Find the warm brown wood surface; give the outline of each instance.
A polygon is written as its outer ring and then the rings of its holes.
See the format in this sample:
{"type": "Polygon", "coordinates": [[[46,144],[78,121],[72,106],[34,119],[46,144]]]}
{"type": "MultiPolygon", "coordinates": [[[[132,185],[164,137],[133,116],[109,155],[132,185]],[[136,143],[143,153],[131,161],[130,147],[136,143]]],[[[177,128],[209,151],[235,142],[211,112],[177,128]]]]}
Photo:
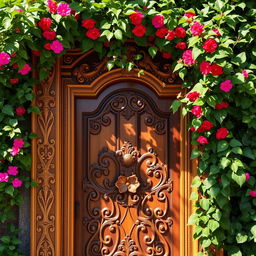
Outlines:
{"type": "Polygon", "coordinates": [[[76,206],[75,221],[75,255],[179,255],[179,230],[180,226],[179,211],[179,136],[179,115],[171,115],[169,108],[172,99],[159,99],[151,90],[140,84],[126,82],[113,85],[95,99],[76,99],[76,147],[75,202],[76,206]],[[135,192],[126,191],[129,181],[123,183],[124,191],[119,192],[117,181],[119,176],[128,177],[136,175],[138,182],[129,186],[139,186],[135,192]],[[123,156],[128,156],[134,154],[132,163],[127,166],[123,161],[123,156]],[[123,153],[115,153],[123,148],[123,153]]]}

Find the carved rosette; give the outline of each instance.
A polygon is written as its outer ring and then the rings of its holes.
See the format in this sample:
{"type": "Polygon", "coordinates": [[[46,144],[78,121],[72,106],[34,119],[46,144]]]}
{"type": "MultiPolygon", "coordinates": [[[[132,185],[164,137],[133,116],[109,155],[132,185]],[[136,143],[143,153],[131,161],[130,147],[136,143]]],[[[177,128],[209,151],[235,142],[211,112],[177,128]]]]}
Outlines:
{"type": "Polygon", "coordinates": [[[45,256],[55,256],[55,202],[55,148],[55,132],[54,134],[55,122],[54,112],[55,106],[55,91],[53,87],[53,83],[55,72],[55,68],[51,72],[49,77],[39,85],[36,85],[35,92],[37,96],[36,101],[37,106],[40,108],[41,113],[36,117],[37,127],[36,132],[38,136],[37,143],[37,153],[35,157],[36,167],[36,175],[39,186],[37,188],[37,199],[36,218],[37,224],[36,229],[37,235],[37,240],[36,255],[45,256]]]}
{"type": "Polygon", "coordinates": [[[87,209],[89,217],[83,219],[88,232],[91,236],[85,247],[85,255],[121,255],[129,256],[136,255],[171,255],[170,241],[168,239],[173,222],[169,214],[170,200],[168,194],[172,192],[173,188],[172,180],[168,176],[167,165],[159,163],[159,159],[153,149],[149,148],[147,153],[141,154],[129,142],[125,142],[120,150],[110,153],[106,147],[99,154],[97,163],[92,164],[88,175],[83,184],[84,190],[87,195],[87,209]],[[93,203],[102,200],[106,202],[104,204],[109,206],[102,209],[92,207],[93,203]],[[136,220],[127,232],[123,226],[127,218],[136,220]],[[109,174],[114,171],[116,179],[112,180],[108,178],[109,174]],[[142,177],[141,172],[146,167],[145,173],[147,177],[142,177]],[[114,163],[114,170],[110,168],[110,163],[114,163]],[[103,177],[104,183],[98,182],[103,177]],[[152,208],[152,202],[156,206],[152,208]]]}

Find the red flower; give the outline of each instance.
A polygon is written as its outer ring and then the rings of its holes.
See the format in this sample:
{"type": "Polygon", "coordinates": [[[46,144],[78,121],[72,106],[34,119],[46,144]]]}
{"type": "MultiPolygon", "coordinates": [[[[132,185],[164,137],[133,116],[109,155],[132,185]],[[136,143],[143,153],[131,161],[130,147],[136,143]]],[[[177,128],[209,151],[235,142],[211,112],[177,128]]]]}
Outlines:
{"type": "Polygon", "coordinates": [[[164,59],[168,59],[172,58],[172,54],[167,52],[162,52],[162,56],[164,59]]]}
{"type": "Polygon", "coordinates": [[[206,75],[210,73],[211,71],[211,66],[209,62],[205,61],[203,61],[200,65],[200,72],[204,75],[206,75]]]}
{"type": "Polygon", "coordinates": [[[223,71],[224,72],[222,67],[217,64],[215,64],[215,63],[211,65],[211,71],[212,75],[217,76],[221,75],[222,73],[223,75],[223,71]]]}
{"type": "Polygon", "coordinates": [[[181,38],[187,37],[186,36],[186,30],[182,27],[178,27],[176,28],[175,29],[175,33],[176,37],[181,38]]]}
{"type": "Polygon", "coordinates": [[[154,42],[155,41],[155,37],[153,36],[148,36],[148,39],[147,37],[148,42],[154,42]]]}
{"type": "Polygon", "coordinates": [[[16,52],[15,52],[11,54],[11,57],[14,58],[16,57],[16,52]]]}
{"type": "Polygon", "coordinates": [[[215,36],[220,36],[221,35],[218,29],[212,29],[212,31],[217,35],[215,36]]]}
{"type": "Polygon", "coordinates": [[[45,49],[47,50],[51,50],[51,43],[46,43],[44,46],[45,49]]]}
{"type": "Polygon", "coordinates": [[[200,106],[196,105],[194,105],[191,111],[193,115],[194,115],[198,118],[200,118],[202,115],[202,108],[200,106]]]}
{"type": "Polygon", "coordinates": [[[163,26],[164,26],[164,17],[161,15],[156,15],[152,20],[152,24],[155,28],[159,28],[163,26]]]}
{"type": "Polygon", "coordinates": [[[185,42],[180,42],[176,44],[175,48],[180,49],[186,49],[187,46],[185,42]]]}
{"type": "Polygon", "coordinates": [[[94,27],[96,23],[96,21],[92,19],[84,19],[86,20],[82,20],[82,27],[87,28],[85,29],[90,29],[94,28],[94,27]]]}
{"type": "Polygon", "coordinates": [[[13,85],[18,83],[19,81],[19,79],[17,78],[13,78],[15,79],[10,79],[10,83],[13,85]]]}
{"type": "Polygon", "coordinates": [[[218,45],[216,41],[216,40],[210,38],[208,39],[204,42],[204,43],[202,47],[204,48],[206,52],[211,53],[215,52],[218,47],[218,45]]]}
{"type": "Polygon", "coordinates": [[[137,25],[141,24],[142,20],[144,16],[141,12],[137,11],[134,12],[136,13],[132,13],[129,17],[130,20],[133,25],[137,25]]]}
{"type": "Polygon", "coordinates": [[[226,138],[228,134],[228,130],[227,129],[222,127],[223,128],[219,128],[217,131],[216,135],[216,139],[221,140],[221,139],[225,139],[226,138]]]}
{"type": "Polygon", "coordinates": [[[46,31],[50,30],[51,24],[52,24],[52,20],[49,18],[40,18],[42,19],[38,22],[38,26],[44,31],[46,31]]]}
{"type": "Polygon", "coordinates": [[[201,145],[208,144],[209,143],[207,138],[203,136],[199,136],[197,140],[197,143],[198,141],[201,145]]]}
{"type": "Polygon", "coordinates": [[[106,47],[109,47],[110,46],[110,42],[106,41],[102,44],[106,47]]]}
{"type": "Polygon", "coordinates": [[[100,29],[96,28],[91,28],[93,29],[89,29],[86,33],[86,36],[91,39],[94,40],[98,39],[100,36],[100,29]]]}
{"type": "Polygon", "coordinates": [[[54,31],[44,31],[43,34],[42,34],[45,39],[48,40],[52,41],[53,40],[56,38],[56,32],[54,31]]]}
{"type": "Polygon", "coordinates": [[[168,32],[166,38],[167,40],[172,41],[175,37],[175,31],[173,30],[168,30],[168,32]]]}
{"type": "Polygon", "coordinates": [[[200,97],[200,93],[196,92],[198,91],[195,91],[191,92],[187,94],[187,98],[192,102],[193,102],[200,97]]]}
{"type": "Polygon", "coordinates": [[[225,101],[221,102],[220,104],[216,104],[215,109],[219,110],[224,109],[229,107],[229,103],[227,102],[223,102],[225,101]]]}
{"type": "Polygon", "coordinates": [[[156,36],[160,38],[164,38],[168,33],[168,29],[166,27],[162,27],[162,28],[157,29],[156,34],[156,36]]]}
{"type": "Polygon", "coordinates": [[[18,67],[18,64],[16,63],[14,64],[13,64],[12,68],[15,69],[19,68],[18,67]]]}
{"type": "Polygon", "coordinates": [[[197,130],[199,132],[203,132],[211,130],[211,129],[213,126],[213,125],[210,121],[207,120],[203,121],[203,122],[197,130]]]}
{"type": "Polygon", "coordinates": [[[40,56],[41,54],[41,52],[36,50],[32,50],[32,54],[36,56],[40,56]]]}
{"type": "Polygon", "coordinates": [[[192,126],[190,129],[192,132],[195,132],[195,127],[192,126]]]}
{"type": "Polygon", "coordinates": [[[56,2],[52,0],[48,0],[47,2],[49,10],[49,12],[54,13],[58,12],[57,11],[57,3],[56,2]]]}
{"type": "Polygon", "coordinates": [[[16,108],[16,115],[21,116],[25,114],[26,112],[26,111],[23,107],[20,107],[16,108]]]}
{"type": "Polygon", "coordinates": [[[132,32],[135,36],[142,37],[145,35],[146,31],[146,27],[144,25],[140,24],[141,25],[137,25],[133,28],[132,32]]]}
{"type": "Polygon", "coordinates": [[[196,14],[191,12],[187,12],[183,15],[188,18],[192,18],[192,17],[196,16],[196,14]]]}

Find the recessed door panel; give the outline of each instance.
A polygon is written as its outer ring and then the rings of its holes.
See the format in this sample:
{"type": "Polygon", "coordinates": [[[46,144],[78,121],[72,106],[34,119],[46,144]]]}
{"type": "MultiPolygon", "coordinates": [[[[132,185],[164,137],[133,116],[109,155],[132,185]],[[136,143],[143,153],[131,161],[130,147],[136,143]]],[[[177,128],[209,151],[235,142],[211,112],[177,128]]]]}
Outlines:
{"type": "Polygon", "coordinates": [[[75,199],[75,256],[84,255],[88,256],[101,255],[117,256],[150,255],[179,255],[179,230],[180,226],[179,215],[179,138],[179,117],[170,113],[169,106],[172,99],[158,98],[152,91],[140,84],[123,83],[108,88],[96,98],[76,99],[76,148],[75,199]]]}

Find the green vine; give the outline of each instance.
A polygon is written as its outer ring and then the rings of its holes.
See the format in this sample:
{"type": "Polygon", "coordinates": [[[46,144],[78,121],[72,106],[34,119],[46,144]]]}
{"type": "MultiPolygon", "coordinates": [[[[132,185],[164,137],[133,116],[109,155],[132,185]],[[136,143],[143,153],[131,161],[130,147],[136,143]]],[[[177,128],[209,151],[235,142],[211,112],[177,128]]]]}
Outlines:
{"type": "MultiPolygon", "coordinates": [[[[30,132],[28,120],[31,112],[38,113],[38,108],[31,105],[34,96],[32,90],[34,84],[39,82],[31,76],[33,69],[39,70],[39,81],[45,79],[55,62],[55,58],[64,55],[68,49],[78,47],[85,52],[93,48],[101,58],[105,56],[109,56],[108,68],[121,67],[130,70],[134,68],[134,61],[143,57],[139,55],[134,56],[134,60],[126,60],[124,42],[132,39],[137,45],[147,47],[152,58],[158,55],[173,62],[173,69],[183,81],[183,87],[189,93],[181,92],[171,106],[174,113],[182,106],[182,115],[191,114],[192,120],[189,125],[192,139],[191,143],[196,146],[192,152],[191,159],[199,158],[198,176],[193,179],[192,186],[198,190],[191,194],[191,200],[195,200],[196,211],[189,219],[189,223],[196,226],[194,236],[202,244],[202,249],[197,256],[212,255],[212,247],[224,248],[227,255],[238,256],[245,255],[252,256],[256,255],[256,189],[255,185],[256,155],[256,64],[256,7],[254,1],[236,0],[197,1],[171,0],[140,0],[136,1],[118,0],[58,1],[9,0],[0,2],[0,167],[0,222],[5,223],[13,217],[12,208],[22,202],[20,187],[24,185],[28,188],[36,183],[30,181],[29,172],[31,167],[30,150],[30,140],[37,137],[30,132]],[[37,56],[39,62],[38,67],[31,67],[32,55],[37,56]],[[192,1],[194,9],[182,9],[191,6],[192,1]]],[[[11,225],[8,233],[0,238],[0,255],[21,255],[18,249],[17,230],[11,225]]]]}

